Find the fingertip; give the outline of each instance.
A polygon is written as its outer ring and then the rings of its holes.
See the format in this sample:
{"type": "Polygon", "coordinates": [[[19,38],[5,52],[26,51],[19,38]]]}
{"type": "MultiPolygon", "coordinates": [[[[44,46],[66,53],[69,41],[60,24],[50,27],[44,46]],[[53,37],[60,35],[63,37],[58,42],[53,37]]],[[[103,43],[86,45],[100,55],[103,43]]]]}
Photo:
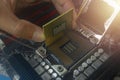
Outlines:
{"type": "Polygon", "coordinates": [[[28,21],[24,20],[20,20],[14,29],[12,34],[19,38],[27,39],[28,40],[32,40],[37,42],[41,42],[45,40],[44,33],[42,29],[38,26],[28,21]]]}
{"type": "Polygon", "coordinates": [[[44,35],[43,30],[42,30],[39,28],[37,28],[33,34],[32,40],[37,42],[41,42],[45,40],[45,36],[44,35]]]}

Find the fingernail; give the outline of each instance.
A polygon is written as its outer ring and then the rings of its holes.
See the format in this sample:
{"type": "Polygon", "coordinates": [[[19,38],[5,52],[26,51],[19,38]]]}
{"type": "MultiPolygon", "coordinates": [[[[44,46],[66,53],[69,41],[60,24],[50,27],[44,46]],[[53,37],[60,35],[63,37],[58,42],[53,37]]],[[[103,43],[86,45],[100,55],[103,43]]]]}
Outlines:
{"type": "Polygon", "coordinates": [[[37,42],[41,42],[45,40],[45,37],[43,31],[39,29],[35,29],[37,30],[33,33],[33,38],[31,39],[37,42]]]}
{"type": "Polygon", "coordinates": [[[40,36],[41,41],[44,41],[45,39],[44,33],[41,33],[40,36]]]}

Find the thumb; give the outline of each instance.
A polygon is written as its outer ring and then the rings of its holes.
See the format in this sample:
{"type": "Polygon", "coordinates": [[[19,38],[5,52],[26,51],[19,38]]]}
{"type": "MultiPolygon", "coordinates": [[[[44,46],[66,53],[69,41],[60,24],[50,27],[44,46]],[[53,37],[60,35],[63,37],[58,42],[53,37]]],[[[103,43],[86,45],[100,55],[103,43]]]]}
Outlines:
{"type": "Polygon", "coordinates": [[[5,31],[9,33],[18,38],[28,39],[31,40],[39,42],[43,41],[45,38],[44,37],[43,30],[39,27],[36,25],[31,23],[31,22],[24,20],[18,19],[14,14],[10,13],[10,14],[5,16],[5,15],[1,17],[0,22],[0,29],[5,31]]]}
{"type": "Polygon", "coordinates": [[[38,41],[40,42],[44,40],[44,36],[43,31],[41,28],[36,25],[31,23],[28,21],[19,19],[18,17],[17,19],[17,15],[16,17],[12,10],[12,5],[15,6],[11,3],[14,3],[15,0],[1,0],[0,5],[0,29],[9,33],[19,38],[21,38],[33,40],[38,42],[38,41]]]}
{"type": "Polygon", "coordinates": [[[43,30],[38,26],[28,21],[24,20],[19,20],[17,23],[17,24],[13,30],[12,29],[12,34],[17,37],[31,40],[38,42],[44,41],[45,37],[44,38],[43,30]]]}

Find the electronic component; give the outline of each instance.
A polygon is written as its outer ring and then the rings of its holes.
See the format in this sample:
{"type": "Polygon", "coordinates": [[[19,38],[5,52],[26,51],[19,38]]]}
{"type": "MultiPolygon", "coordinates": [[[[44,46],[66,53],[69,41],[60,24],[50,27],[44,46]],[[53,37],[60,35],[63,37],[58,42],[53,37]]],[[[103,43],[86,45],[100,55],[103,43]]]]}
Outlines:
{"type": "Polygon", "coordinates": [[[42,58],[46,57],[47,53],[46,55],[47,52],[45,48],[41,46],[36,50],[36,53],[42,57],[42,58]]]}
{"type": "Polygon", "coordinates": [[[77,24],[81,24],[87,26],[87,28],[92,29],[92,31],[93,31],[98,34],[103,34],[105,30],[105,24],[107,20],[111,17],[114,12],[114,7],[111,6],[103,0],[102,1],[100,0],[88,0],[90,1],[88,5],[84,7],[84,9],[82,11],[81,16],[80,14],[78,19],[80,19],[78,21],[80,22],[77,24]],[[97,4],[99,5],[96,5],[97,4]]]}
{"type": "Polygon", "coordinates": [[[48,23],[44,25],[43,26],[45,37],[46,38],[45,42],[47,46],[52,44],[53,43],[57,40],[61,38],[65,33],[65,30],[71,28],[72,28],[72,21],[73,9],[71,9],[67,11],[61,15],[54,19],[48,23]]]}
{"type": "Polygon", "coordinates": [[[25,40],[20,40],[14,39],[10,36],[11,42],[8,44],[4,44],[5,40],[6,42],[6,38],[9,40],[8,36],[2,36],[0,35],[1,40],[0,41],[0,48],[2,53],[0,53],[2,55],[3,59],[0,58],[0,62],[4,62],[4,64],[6,67],[8,75],[13,79],[18,80],[96,80],[96,77],[100,74],[105,70],[106,65],[112,56],[113,56],[114,52],[109,52],[109,48],[112,46],[108,46],[109,44],[106,47],[106,43],[104,40],[106,33],[108,29],[108,27],[105,31],[105,26],[109,21],[109,20],[114,13],[114,8],[108,4],[103,0],[88,0],[89,4],[84,0],[82,4],[83,5],[79,18],[81,18],[78,23],[80,25],[74,31],[72,28],[72,21],[73,9],[69,10],[56,18],[43,26],[46,39],[45,42],[37,43],[31,41],[25,40]],[[106,9],[110,8],[111,9],[107,11],[110,13],[108,13],[104,10],[108,10],[106,9]],[[94,11],[95,9],[100,10],[100,12],[94,11]],[[97,16],[101,17],[99,20],[97,16]],[[101,37],[101,39],[99,39],[99,34],[101,37]],[[104,5],[106,7],[103,9],[104,5]],[[103,12],[101,14],[101,11],[105,11],[103,12]],[[13,68],[8,68],[8,67],[12,67],[13,68]]]}

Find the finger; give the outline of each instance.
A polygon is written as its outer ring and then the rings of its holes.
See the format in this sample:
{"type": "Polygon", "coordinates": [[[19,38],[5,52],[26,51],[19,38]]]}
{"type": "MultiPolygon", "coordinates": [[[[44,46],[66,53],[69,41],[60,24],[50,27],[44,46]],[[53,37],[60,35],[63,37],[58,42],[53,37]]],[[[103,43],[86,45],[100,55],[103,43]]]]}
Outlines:
{"type": "Polygon", "coordinates": [[[25,20],[21,20],[16,17],[11,9],[12,8],[11,6],[14,2],[16,0],[11,0],[11,2],[8,0],[1,0],[0,7],[0,29],[5,31],[19,38],[30,39],[35,41],[39,41],[39,42],[44,40],[44,35],[42,29],[35,25],[25,20]]]}
{"type": "Polygon", "coordinates": [[[1,20],[0,18],[0,29],[1,29],[19,38],[28,39],[33,40],[39,42],[43,41],[45,39],[44,36],[42,29],[40,28],[36,25],[29,22],[25,20],[21,20],[19,19],[14,15],[10,15],[5,17],[4,16],[1,20]]]}
{"type": "Polygon", "coordinates": [[[62,13],[72,8],[74,8],[74,6],[71,0],[51,0],[55,6],[56,8],[59,12],[60,13],[62,13]]]}
{"type": "Polygon", "coordinates": [[[13,34],[18,37],[20,37],[26,39],[30,39],[35,41],[38,42],[44,41],[45,37],[44,38],[43,30],[39,27],[36,25],[31,23],[31,22],[24,20],[20,20],[16,26],[13,31],[13,34]]]}
{"type": "Polygon", "coordinates": [[[76,24],[77,15],[75,9],[75,7],[72,1],[73,0],[52,0],[52,1],[56,8],[59,12],[61,14],[68,10],[73,8],[74,12],[73,10],[73,26],[72,24],[73,28],[76,28],[77,25],[76,24]]]}

